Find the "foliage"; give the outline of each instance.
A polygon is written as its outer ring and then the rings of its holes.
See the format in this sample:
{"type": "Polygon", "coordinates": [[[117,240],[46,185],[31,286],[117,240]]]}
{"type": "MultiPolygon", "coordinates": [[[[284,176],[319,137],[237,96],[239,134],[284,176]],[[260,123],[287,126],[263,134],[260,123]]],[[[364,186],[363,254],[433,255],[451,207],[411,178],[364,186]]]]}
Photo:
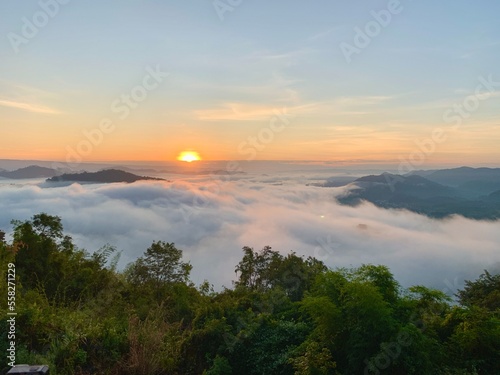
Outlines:
{"type": "Polygon", "coordinates": [[[458,292],[457,295],[462,305],[469,306],[477,306],[482,307],[491,311],[498,311],[500,308],[500,274],[492,275],[487,270],[475,281],[466,281],[464,290],[458,292]]]}
{"type": "MultiPolygon", "coordinates": [[[[464,289],[457,292],[458,304],[441,291],[419,285],[403,289],[386,266],[370,264],[351,269],[329,269],[319,260],[297,256],[294,252],[284,255],[268,246],[259,251],[244,246],[242,260],[237,264],[234,288],[216,292],[207,280],[197,288],[189,279],[192,266],[182,260],[182,251],[172,243],[156,241],[123,272],[117,269],[120,253],[110,244],[90,253],[76,247],[71,238],[65,235],[62,219],[42,212],[26,221],[13,221],[12,241],[0,230],[0,271],[5,281],[9,262],[16,264],[17,362],[50,364],[52,374],[194,375],[265,374],[288,375],[349,374],[406,374],[471,375],[500,373],[500,276],[485,271],[476,281],[466,281],[464,289]]],[[[0,351],[7,351],[7,314],[2,304],[0,330],[0,351]]],[[[5,356],[0,359],[0,368],[8,369],[5,356]]],[[[0,291],[5,296],[7,292],[5,282],[0,291]]]]}
{"type": "Polygon", "coordinates": [[[128,278],[130,282],[143,284],[147,283],[151,283],[158,287],[167,283],[184,283],[189,280],[189,276],[192,266],[188,263],[181,262],[182,255],[182,251],[177,249],[173,243],[168,243],[159,241],[153,243],[146,251],[144,256],[139,258],[135,263],[130,266],[128,278]]]}

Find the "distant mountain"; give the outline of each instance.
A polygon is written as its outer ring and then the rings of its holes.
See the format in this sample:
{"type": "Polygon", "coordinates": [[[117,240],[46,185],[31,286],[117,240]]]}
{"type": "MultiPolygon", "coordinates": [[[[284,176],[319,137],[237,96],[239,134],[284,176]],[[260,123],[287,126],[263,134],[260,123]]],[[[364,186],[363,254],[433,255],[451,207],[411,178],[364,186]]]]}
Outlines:
{"type": "Polygon", "coordinates": [[[455,187],[462,190],[464,194],[468,194],[470,198],[475,195],[478,196],[491,193],[500,189],[500,168],[481,168],[462,167],[458,168],[432,171],[416,171],[411,173],[410,175],[419,175],[426,178],[431,181],[439,183],[448,186],[455,187]]]}
{"type": "Polygon", "coordinates": [[[385,173],[381,175],[367,176],[355,180],[351,185],[352,189],[345,195],[337,198],[341,204],[356,205],[364,201],[368,201],[380,207],[386,208],[405,209],[432,217],[441,218],[456,214],[475,219],[495,220],[500,218],[500,192],[496,192],[488,196],[470,198],[465,195],[461,189],[444,185],[418,175],[410,175],[402,176],[385,173]]]}
{"type": "Polygon", "coordinates": [[[109,169],[96,172],[85,172],[74,174],[65,174],[47,179],[48,182],[76,182],[99,183],[115,183],[119,182],[132,183],[137,181],[146,180],[165,181],[164,179],[151,177],[140,176],[120,170],[114,169],[109,169]]]}
{"type": "Polygon", "coordinates": [[[0,171],[0,177],[12,179],[23,179],[44,178],[53,177],[59,174],[56,170],[49,168],[32,165],[24,168],[19,169],[12,171],[0,171]]]}
{"type": "Polygon", "coordinates": [[[376,176],[368,176],[362,177],[354,181],[359,187],[369,188],[372,193],[379,192],[385,194],[388,189],[391,193],[423,199],[439,196],[457,196],[458,192],[452,188],[439,184],[417,175],[409,176],[402,176],[386,173],[376,176]]]}
{"type": "Polygon", "coordinates": [[[334,177],[328,178],[325,182],[319,183],[315,183],[307,184],[311,186],[324,187],[339,187],[344,186],[355,181],[357,179],[356,177],[348,176],[336,176],[334,177]]]}

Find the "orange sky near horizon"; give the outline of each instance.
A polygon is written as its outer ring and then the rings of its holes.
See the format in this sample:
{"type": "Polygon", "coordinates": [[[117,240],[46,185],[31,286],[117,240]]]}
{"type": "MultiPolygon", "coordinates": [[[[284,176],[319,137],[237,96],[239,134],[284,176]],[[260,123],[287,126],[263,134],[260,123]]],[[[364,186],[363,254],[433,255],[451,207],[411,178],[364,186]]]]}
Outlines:
{"type": "MultiPolygon", "coordinates": [[[[441,163],[455,163],[459,165],[474,163],[494,164],[500,162],[500,153],[494,138],[487,141],[471,126],[458,131],[448,131],[444,128],[428,126],[412,134],[393,131],[378,131],[372,127],[352,126],[337,127],[333,126],[324,132],[325,136],[318,139],[317,135],[304,132],[304,122],[298,121],[299,126],[286,128],[279,132],[273,132],[267,124],[258,128],[258,123],[252,124],[253,131],[245,132],[210,133],[206,130],[199,135],[180,132],[176,134],[155,131],[153,135],[125,127],[121,130],[117,124],[112,133],[105,133],[97,126],[87,128],[79,132],[77,128],[64,132],[59,132],[56,125],[49,126],[46,131],[32,138],[30,130],[20,131],[14,127],[4,127],[0,141],[0,159],[46,160],[64,162],[92,162],[133,160],[140,161],[175,161],[181,152],[190,150],[198,152],[203,160],[301,160],[344,161],[355,160],[398,162],[411,159],[415,165],[423,166],[441,163]],[[434,129],[444,129],[440,137],[433,140],[432,136],[434,129]]],[[[233,128],[239,125],[234,123],[233,128]]]]}

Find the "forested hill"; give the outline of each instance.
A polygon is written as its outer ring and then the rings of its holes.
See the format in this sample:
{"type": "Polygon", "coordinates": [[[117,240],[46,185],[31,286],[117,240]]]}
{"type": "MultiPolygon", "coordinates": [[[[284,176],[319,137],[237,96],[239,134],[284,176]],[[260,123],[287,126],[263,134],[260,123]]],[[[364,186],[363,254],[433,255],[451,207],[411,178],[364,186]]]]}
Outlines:
{"type": "Polygon", "coordinates": [[[27,179],[44,178],[51,177],[55,176],[59,174],[57,170],[50,168],[43,167],[34,165],[26,167],[11,171],[0,170],[0,177],[11,179],[27,179]]]}
{"type": "Polygon", "coordinates": [[[96,172],[85,172],[73,174],[65,174],[47,179],[47,182],[76,182],[99,183],[115,183],[120,182],[131,183],[143,180],[165,181],[164,179],[144,176],[140,176],[120,170],[114,169],[108,169],[96,172]]]}
{"type": "MultiPolygon", "coordinates": [[[[191,265],[182,259],[182,252],[173,243],[154,241],[144,254],[121,272],[116,268],[119,253],[109,244],[92,254],[76,247],[71,238],[64,234],[61,218],[41,213],[26,221],[13,221],[13,239],[8,241],[0,231],[0,254],[2,278],[6,280],[7,269],[15,269],[16,281],[16,363],[49,364],[53,375],[67,374],[156,375],[274,374],[281,375],[332,374],[394,374],[445,375],[500,374],[500,276],[485,272],[458,292],[454,303],[443,292],[419,285],[403,289],[386,266],[366,265],[351,269],[329,269],[318,259],[299,257],[294,252],[284,255],[267,246],[259,252],[245,246],[240,263],[235,265],[236,281],[232,287],[216,293],[208,281],[197,287],[190,281],[191,265]]],[[[8,352],[6,303],[2,305],[0,351],[8,352]]],[[[4,354],[0,358],[3,374],[9,368],[4,354]]],[[[2,295],[7,296],[7,283],[1,283],[2,295]]]]}
{"type": "Polygon", "coordinates": [[[485,177],[485,173],[451,173],[452,170],[437,171],[425,177],[415,174],[403,176],[386,173],[379,175],[366,176],[357,179],[350,184],[350,189],[343,195],[337,198],[340,204],[356,205],[364,201],[368,201],[380,207],[386,208],[405,209],[434,218],[442,218],[453,215],[461,215],[468,218],[480,220],[500,220],[500,201],[496,198],[500,192],[500,168],[498,173],[490,172],[485,177]],[[442,176],[449,177],[451,181],[446,185],[442,184],[442,176]],[[471,175],[484,179],[475,181],[471,175]],[[430,178],[440,181],[439,183],[430,179],[430,178]],[[458,182],[462,183],[455,187],[458,182]]]}

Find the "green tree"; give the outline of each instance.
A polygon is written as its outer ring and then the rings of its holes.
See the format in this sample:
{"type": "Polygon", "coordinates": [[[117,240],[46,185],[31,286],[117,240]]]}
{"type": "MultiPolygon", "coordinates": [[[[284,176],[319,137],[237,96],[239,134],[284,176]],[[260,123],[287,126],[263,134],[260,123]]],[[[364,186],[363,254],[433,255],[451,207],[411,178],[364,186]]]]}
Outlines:
{"type": "Polygon", "coordinates": [[[353,273],[353,278],[369,282],[377,287],[387,303],[394,304],[398,300],[400,285],[394,278],[388,267],[381,265],[362,264],[362,266],[356,269],[353,273]]]}
{"type": "Polygon", "coordinates": [[[242,374],[256,375],[265,374],[286,375],[292,373],[292,366],[289,360],[295,351],[307,337],[310,331],[309,327],[304,322],[297,322],[278,319],[272,313],[254,316],[255,325],[246,331],[246,337],[238,342],[230,359],[230,362],[235,373],[242,374]]]}
{"type": "Polygon", "coordinates": [[[207,371],[204,372],[203,375],[232,375],[233,373],[232,369],[229,362],[227,358],[219,356],[215,356],[217,357],[214,359],[212,367],[207,371]]]}
{"type": "Polygon", "coordinates": [[[39,285],[47,287],[49,295],[55,294],[55,285],[49,285],[53,275],[58,272],[54,268],[50,266],[53,258],[53,254],[58,251],[58,245],[57,240],[61,238],[61,226],[60,219],[55,217],[51,217],[43,213],[33,216],[32,220],[22,221],[15,220],[11,221],[14,226],[14,241],[13,245],[18,249],[16,256],[16,270],[26,287],[30,288],[34,288],[39,285]]]}
{"type": "Polygon", "coordinates": [[[59,217],[49,215],[44,212],[33,216],[31,220],[23,221],[12,220],[14,227],[14,238],[12,247],[16,249],[16,270],[25,287],[29,289],[39,288],[49,298],[60,302],[75,301],[83,297],[83,293],[97,293],[102,286],[99,282],[106,273],[99,259],[89,257],[85,251],[77,249],[72,242],[71,236],[64,236],[62,222],[59,217]]]}
{"type": "Polygon", "coordinates": [[[32,224],[34,229],[37,234],[44,238],[58,239],[63,237],[63,227],[61,217],[49,215],[45,213],[39,213],[41,214],[34,215],[32,219],[32,224]]]}
{"type": "Polygon", "coordinates": [[[309,296],[303,299],[301,303],[303,309],[315,323],[315,329],[309,340],[318,343],[319,348],[326,348],[334,357],[339,372],[348,374],[363,373],[365,365],[364,361],[378,353],[382,343],[390,341],[397,329],[397,325],[393,315],[393,310],[376,284],[376,280],[365,280],[358,275],[364,271],[340,269],[336,271],[328,271],[324,274],[319,276],[309,296]]]}
{"type": "Polygon", "coordinates": [[[289,359],[289,361],[293,366],[295,370],[294,375],[326,375],[333,372],[331,371],[336,368],[336,363],[332,360],[332,356],[330,352],[327,348],[323,347],[316,341],[305,341],[303,347],[304,345],[301,355],[289,359]]]}
{"type": "Polygon", "coordinates": [[[239,274],[239,279],[235,283],[236,287],[245,287],[254,290],[262,290],[271,286],[270,273],[272,269],[271,267],[276,267],[278,263],[282,260],[282,256],[277,251],[273,251],[270,246],[266,246],[259,252],[254,251],[253,248],[247,247],[243,248],[244,255],[242,259],[236,267],[235,272],[239,274]]]}
{"type": "Polygon", "coordinates": [[[500,275],[493,275],[485,270],[476,281],[466,281],[464,289],[457,292],[457,296],[462,306],[454,308],[446,317],[445,326],[448,330],[452,329],[452,333],[446,343],[449,355],[449,367],[476,371],[480,374],[493,374],[500,373],[500,275]]]}
{"type": "Polygon", "coordinates": [[[161,241],[156,241],[146,251],[143,257],[141,257],[129,267],[128,276],[130,280],[135,283],[152,283],[158,286],[164,285],[170,283],[185,283],[189,281],[189,277],[192,267],[189,263],[182,262],[182,250],[177,249],[174,243],[169,243],[161,241]]]}
{"type": "Polygon", "coordinates": [[[188,279],[192,268],[191,264],[182,261],[182,250],[176,248],[174,244],[159,241],[153,243],[137,261],[129,265],[124,275],[128,285],[127,298],[135,309],[138,316],[142,319],[146,317],[152,305],[165,304],[164,310],[170,321],[184,320],[184,324],[188,324],[194,316],[195,307],[201,299],[200,293],[188,279]]]}
{"type": "Polygon", "coordinates": [[[322,262],[310,257],[306,259],[298,256],[293,251],[285,257],[278,252],[273,250],[270,246],[266,246],[259,252],[254,251],[251,247],[243,247],[244,254],[243,258],[236,267],[235,272],[240,275],[234,286],[238,288],[246,288],[256,291],[263,291],[275,288],[282,288],[293,302],[300,300],[304,294],[313,284],[316,277],[327,270],[326,266],[322,262]]]}
{"type": "Polygon", "coordinates": [[[487,309],[490,311],[500,310],[500,273],[493,275],[489,272],[486,269],[483,274],[475,281],[465,281],[465,285],[464,289],[457,292],[457,296],[461,304],[465,306],[479,306],[487,309]]]}

